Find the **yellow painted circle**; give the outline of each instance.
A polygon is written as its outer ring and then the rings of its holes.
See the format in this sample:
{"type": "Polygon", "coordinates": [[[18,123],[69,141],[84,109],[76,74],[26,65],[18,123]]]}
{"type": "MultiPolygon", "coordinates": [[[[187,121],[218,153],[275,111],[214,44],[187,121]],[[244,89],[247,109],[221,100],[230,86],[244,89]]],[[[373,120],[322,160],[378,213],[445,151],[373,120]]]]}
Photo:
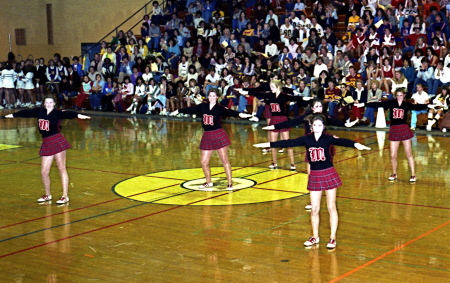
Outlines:
{"type": "Polygon", "coordinates": [[[120,196],[126,198],[138,201],[160,204],[181,205],[230,205],[259,203],[293,198],[307,193],[307,174],[280,169],[274,170],[256,167],[233,167],[233,191],[225,191],[227,184],[223,167],[213,167],[211,169],[214,191],[200,191],[197,187],[205,182],[203,172],[201,168],[186,169],[158,172],[135,177],[120,182],[113,187],[113,191],[120,196]]]}

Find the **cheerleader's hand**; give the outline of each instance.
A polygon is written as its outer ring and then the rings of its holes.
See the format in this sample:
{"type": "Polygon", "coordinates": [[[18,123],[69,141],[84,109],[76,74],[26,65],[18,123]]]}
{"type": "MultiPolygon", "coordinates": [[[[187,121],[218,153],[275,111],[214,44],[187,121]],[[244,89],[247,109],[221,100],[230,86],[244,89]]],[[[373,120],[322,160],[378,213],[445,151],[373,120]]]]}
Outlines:
{"type": "Polygon", "coordinates": [[[356,121],[350,122],[350,118],[345,124],[345,127],[352,127],[357,123],[359,122],[359,119],[354,120],[356,121]]]}
{"type": "Polygon", "coordinates": [[[275,130],[275,126],[273,125],[271,125],[269,126],[264,127],[261,129],[266,130],[275,130]]]}
{"type": "Polygon", "coordinates": [[[89,119],[92,117],[88,116],[82,114],[78,114],[77,118],[80,119],[89,119]]]}
{"type": "Polygon", "coordinates": [[[268,142],[264,143],[261,143],[252,145],[255,147],[262,148],[268,148],[270,147],[270,143],[268,142]]]}
{"type": "Polygon", "coordinates": [[[13,114],[7,114],[9,115],[5,115],[5,118],[14,118],[13,114]]]}
{"type": "Polygon", "coordinates": [[[243,119],[252,117],[252,115],[247,113],[239,113],[239,117],[243,119]]]}
{"type": "Polygon", "coordinates": [[[171,116],[175,116],[179,114],[179,111],[177,110],[174,111],[169,114],[171,116]]]}
{"type": "Polygon", "coordinates": [[[355,145],[355,149],[356,148],[359,150],[368,150],[372,149],[368,147],[359,143],[355,143],[354,147],[355,145]]]}

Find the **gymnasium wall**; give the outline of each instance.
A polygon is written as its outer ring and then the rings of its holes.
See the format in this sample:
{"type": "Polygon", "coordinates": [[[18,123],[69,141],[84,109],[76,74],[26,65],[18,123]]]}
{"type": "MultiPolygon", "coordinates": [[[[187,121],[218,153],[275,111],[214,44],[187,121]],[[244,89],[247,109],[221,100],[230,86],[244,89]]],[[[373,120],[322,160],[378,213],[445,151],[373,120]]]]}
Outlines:
{"type": "MultiPolygon", "coordinates": [[[[39,0],[14,0],[12,1],[2,1],[0,9],[0,61],[6,61],[9,50],[8,36],[10,33],[12,50],[17,56],[21,55],[24,60],[31,54],[35,58],[44,57],[47,62],[57,52],[64,56],[75,56],[81,54],[81,43],[95,43],[140,8],[150,1],[146,0],[135,0],[131,1],[115,0],[39,0]],[[52,4],[53,35],[54,45],[48,45],[47,26],[47,4],[52,4]],[[26,45],[16,46],[15,29],[26,29],[26,45]]],[[[144,10],[135,16],[132,20],[120,28],[125,31],[140,20],[144,14],[144,10]]],[[[133,31],[139,34],[140,24],[133,31]]],[[[106,39],[107,43],[111,40],[111,35],[106,39]]],[[[153,9],[150,4],[147,9],[153,9]]]]}

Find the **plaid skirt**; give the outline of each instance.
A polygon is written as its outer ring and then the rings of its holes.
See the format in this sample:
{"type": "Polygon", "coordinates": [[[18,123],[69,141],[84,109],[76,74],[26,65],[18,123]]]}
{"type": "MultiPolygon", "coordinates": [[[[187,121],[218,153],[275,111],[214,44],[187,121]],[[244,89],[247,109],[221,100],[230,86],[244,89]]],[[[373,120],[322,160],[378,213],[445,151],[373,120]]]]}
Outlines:
{"type": "Polygon", "coordinates": [[[272,116],[271,109],[270,111],[270,106],[266,104],[264,110],[264,116],[266,119],[270,119],[272,116]]]}
{"type": "MultiPolygon", "coordinates": [[[[269,125],[274,125],[282,122],[287,121],[287,117],[285,116],[272,116],[269,125]]],[[[270,130],[273,132],[287,132],[291,130],[288,128],[286,129],[280,129],[270,130]]]]}
{"type": "Polygon", "coordinates": [[[415,136],[414,135],[414,134],[407,124],[404,124],[400,125],[391,125],[389,132],[389,137],[387,138],[391,141],[401,141],[410,139],[415,136]]]}
{"type": "Polygon", "coordinates": [[[307,189],[310,191],[318,191],[334,189],[342,186],[342,182],[337,172],[334,167],[331,167],[326,169],[320,170],[311,170],[308,180],[308,184],[307,189]]]}
{"type": "Polygon", "coordinates": [[[201,140],[200,147],[198,147],[202,150],[216,150],[222,148],[231,144],[231,141],[230,141],[228,136],[224,129],[220,128],[215,130],[209,131],[205,131],[203,135],[201,140]]]}
{"type": "Polygon", "coordinates": [[[39,156],[51,156],[68,149],[71,147],[67,140],[66,139],[62,134],[58,133],[59,134],[51,135],[53,136],[43,138],[43,142],[41,146],[39,154],[41,155],[39,156]]]}

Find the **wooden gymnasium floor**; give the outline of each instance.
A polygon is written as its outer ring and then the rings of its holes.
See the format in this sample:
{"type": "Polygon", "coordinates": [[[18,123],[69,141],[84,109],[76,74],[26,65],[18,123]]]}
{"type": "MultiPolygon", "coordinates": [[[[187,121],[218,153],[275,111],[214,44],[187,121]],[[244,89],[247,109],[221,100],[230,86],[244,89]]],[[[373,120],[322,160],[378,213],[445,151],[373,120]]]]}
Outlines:
{"type": "MultiPolygon", "coordinates": [[[[212,160],[213,174],[221,184],[218,192],[202,192],[193,190],[201,181],[198,146],[202,131],[200,123],[174,118],[135,119],[123,116],[97,116],[88,121],[64,121],[63,132],[72,145],[67,162],[70,179],[70,205],[60,207],[55,204],[41,205],[35,201],[43,192],[40,177],[40,159],[37,153],[41,140],[33,119],[0,119],[0,169],[1,199],[0,242],[0,282],[358,282],[450,282],[450,256],[449,243],[450,225],[449,137],[418,135],[414,138],[418,183],[410,184],[406,160],[402,148],[399,155],[399,181],[391,183],[386,180],[390,172],[389,145],[384,132],[328,129],[336,135],[357,140],[372,147],[371,151],[360,152],[354,149],[338,148],[335,165],[344,183],[338,190],[338,205],[340,220],[336,250],[328,251],[325,246],[329,234],[328,215],[322,198],[321,244],[317,249],[305,249],[302,244],[311,234],[309,213],[303,209],[308,202],[303,148],[295,148],[297,172],[288,171],[286,153],[280,155],[279,163],[284,169],[271,171],[267,169],[271,157],[262,153],[251,144],[266,141],[266,133],[246,122],[235,121],[224,125],[233,142],[230,153],[237,191],[230,193],[223,191],[223,173],[216,155],[212,160]]],[[[60,198],[60,188],[58,170],[52,169],[53,198],[60,198]]],[[[303,129],[293,129],[290,136],[295,137],[303,133],[303,129]]]]}

